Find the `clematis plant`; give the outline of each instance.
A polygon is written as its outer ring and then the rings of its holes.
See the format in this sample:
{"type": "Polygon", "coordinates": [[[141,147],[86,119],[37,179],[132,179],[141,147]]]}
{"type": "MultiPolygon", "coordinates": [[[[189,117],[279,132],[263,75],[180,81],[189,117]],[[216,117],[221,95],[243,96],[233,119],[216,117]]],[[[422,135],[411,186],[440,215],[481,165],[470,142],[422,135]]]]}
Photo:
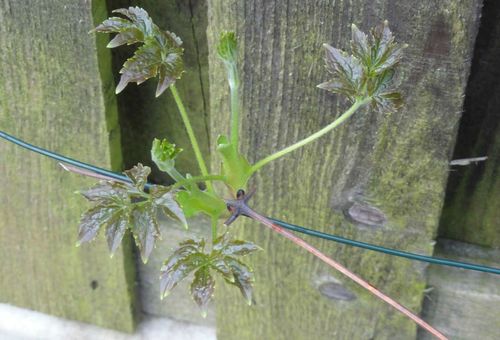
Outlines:
{"type": "Polygon", "coordinates": [[[248,204],[251,195],[245,192],[249,179],[267,164],[327,134],[362,108],[369,108],[382,112],[396,111],[402,104],[402,98],[395,88],[393,80],[405,45],[397,44],[386,20],[367,35],[352,24],[351,54],[324,43],[326,68],[331,78],[317,87],[345,97],[352,105],[335,120],[323,128],[299,141],[260,160],[251,163],[239,150],[239,111],[238,90],[239,86],[237,38],[235,32],[223,32],[216,50],[226,69],[230,92],[230,113],[229,136],[222,135],[217,138],[217,153],[222,163],[221,172],[217,174],[209,173],[185,108],[174,84],[183,74],[182,41],[174,33],[160,29],[152,20],[146,11],[136,6],[112,11],[120,16],[109,17],[91,32],[116,34],[108,44],[109,48],[134,44],[139,46],[120,70],[121,78],[115,92],[120,93],[130,82],[140,84],[150,78],[159,78],[155,96],[160,96],[168,89],[175,100],[201,172],[196,176],[184,174],[175,167],[175,158],[183,150],[166,140],[154,139],[151,151],[152,158],[157,167],[168,174],[175,183],[169,186],[146,184],[150,168],[140,164],[125,172],[131,183],[121,183],[114,180],[105,180],[81,194],[94,204],[81,218],[78,244],[90,241],[95,238],[100,229],[104,229],[111,254],[116,250],[126,230],[130,230],[141,253],[142,260],[146,262],[160,236],[157,218],[158,213],[162,213],[187,227],[187,218],[199,214],[206,214],[211,220],[211,240],[184,240],[162,266],[160,281],[162,298],[168,296],[179,282],[193,276],[190,292],[205,316],[207,306],[213,295],[215,287],[214,275],[220,275],[226,283],[237,287],[248,304],[252,304],[252,285],[254,278],[252,269],[240,259],[260,249],[253,242],[233,239],[228,233],[219,233],[219,222],[224,216],[228,217],[225,224],[229,225],[240,216],[252,218],[284,236],[344,274],[440,338],[445,337],[407,309],[301,239],[251,209],[248,204]],[[226,192],[217,192],[212,184],[215,180],[225,184],[226,192]],[[206,189],[201,189],[199,183],[204,183],[206,189]]]}

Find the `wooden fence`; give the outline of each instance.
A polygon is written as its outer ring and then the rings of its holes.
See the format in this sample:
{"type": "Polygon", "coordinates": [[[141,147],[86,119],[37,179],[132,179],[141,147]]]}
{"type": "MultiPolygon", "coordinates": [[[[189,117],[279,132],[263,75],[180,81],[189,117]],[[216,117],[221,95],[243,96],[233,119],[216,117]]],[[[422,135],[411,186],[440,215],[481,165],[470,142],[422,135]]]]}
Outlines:
{"type": "MultiPolygon", "coordinates": [[[[110,52],[104,47],[108,38],[86,34],[114,8],[138,5],[145,8],[161,27],[178,33],[185,43],[187,72],[178,86],[188,108],[204,150],[209,151],[228,120],[228,88],[214,47],[221,30],[235,30],[240,40],[241,103],[243,151],[254,161],[316,130],[332,120],[342,108],[336,97],[314,87],[325,80],[321,43],[348,47],[350,22],[365,30],[387,18],[398,40],[409,44],[400,74],[406,107],[393,115],[362,112],[331,135],[269,166],[250,183],[258,190],[253,204],[258,211],[293,223],[363,241],[428,255],[432,254],[498,266],[500,255],[500,123],[500,67],[500,4],[493,0],[393,1],[203,0],[134,1],[118,0],[6,1],[0,3],[0,129],[34,144],[103,167],[121,170],[140,162],[150,165],[149,150],[153,137],[166,137],[187,148],[187,139],[171,97],[166,94],[155,100],[151,84],[128,87],[120,96],[113,95],[117,72],[128,51],[110,52]],[[450,167],[450,159],[486,156],[486,162],[450,167]]],[[[212,324],[216,315],[219,339],[396,339],[426,338],[416,326],[307,254],[252,222],[235,224],[233,232],[266,248],[251,260],[256,273],[256,305],[250,308],[240,301],[236,291],[219,285],[216,296],[216,312],[205,322],[181,306],[193,303],[181,294],[174,302],[154,300],[159,266],[177,239],[166,230],[161,249],[156,249],[148,266],[136,263],[131,240],[125,240],[115,257],[110,260],[102,240],[88,246],[74,247],[77,223],[86,203],[73,192],[93,182],[61,172],[56,163],[0,141],[0,301],[124,331],[133,331],[140,311],[212,324]]],[[[500,332],[500,282],[494,275],[426,265],[316,239],[309,241],[411,309],[422,312],[429,322],[453,338],[492,339],[500,332]]],[[[197,173],[193,155],[188,150],[179,161],[183,171],[197,173]]],[[[153,172],[152,181],[168,180],[160,172],[153,172]]],[[[204,234],[202,220],[193,232],[204,234]]],[[[212,168],[220,166],[214,158],[212,168]]]]}

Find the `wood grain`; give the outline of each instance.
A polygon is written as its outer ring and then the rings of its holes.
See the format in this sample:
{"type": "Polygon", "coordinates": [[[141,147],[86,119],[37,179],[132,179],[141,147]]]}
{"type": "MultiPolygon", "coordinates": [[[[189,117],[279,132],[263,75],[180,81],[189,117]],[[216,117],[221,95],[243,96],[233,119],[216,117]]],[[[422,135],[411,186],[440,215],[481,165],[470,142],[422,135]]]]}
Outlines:
{"type": "MultiPolygon", "coordinates": [[[[107,16],[104,1],[62,1],[2,1],[0,8],[0,128],[29,142],[65,155],[106,168],[121,169],[120,134],[110,65],[111,57],[104,47],[106,40],[87,33],[95,24],[107,16]]],[[[134,267],[129,240],[124,243],[113,259],[109,258],[107,247],[104,240],[100,239],[92,244],[75,248],[79,216],[88,206],[84,199],[73,192],[89,186],[96,181],[64,172],[56,162],[2,141],[0,147],[0,301],[71,319],[78,320],[124,331],[132,331],[134,327],[134,267]]]]}
{"type": "MultiPolygon", "coordinates": [[[[241,44],[242,151],[254,162],[304,137],[331,122],[347,106],[334,96],[316,89],[316,85],[329,78],[323,67],[321,44],[325,42],[338,47],[347,47],[350,39],[349,27],[352,22],[365,31],[387,18],[398,40],[409,44],[400,76],[407,106],[391,116],[361,111],[332,134],[264,168],[250,183],[258,191],[252,203],[257,211],[298,224],[356,239],[423,254],[431,254],[448,172],[448,163],[458,124],[478,21],[480,1],[309,1],[224,1],[210,0],[208,38],[209,44],[211,140],[221,133],[227,133],[228,98],[224,72],[213,47],[221,30],[236,30],[241,44]]],[[[252,259],[256,274],[256,305],[250,309],[239,299],[237,290],[224,287],[217,297],[217,323],[219,339],[362,339],[415,338],[417,327],[288,242],[253,223],[241,223],[233,227],[235,234],[258,243],[266,250],[252,259]],[[322,289],[326,286],[339,288],[336,295],[322,289]]],[[[425,265],[315,239],[307,240],[415,312],[419,312],[425,283],[425,265]]]]}
{"type": "Polygon", "coordinates": [[[485,161],[464,166],[452,167],[448,184],[446,199],[440,224],[440,235],[443,237],[493,248],[500,248],[500,95],[500,69],[497,64],[500,59],[500,2],[487,0],[482,12],[481,25],[478,35],[470,77],[468,82],[464,108],[464,114],[461,120],[457,143],[454,152],[453,159],[468,158],[478,155],[489,157],[485,161]]]}

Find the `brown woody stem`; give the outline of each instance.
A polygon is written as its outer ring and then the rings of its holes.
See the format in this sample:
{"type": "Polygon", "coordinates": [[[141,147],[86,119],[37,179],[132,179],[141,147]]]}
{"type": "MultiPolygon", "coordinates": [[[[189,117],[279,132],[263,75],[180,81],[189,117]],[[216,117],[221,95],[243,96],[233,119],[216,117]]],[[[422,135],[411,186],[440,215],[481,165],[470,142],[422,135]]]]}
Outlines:
{"type": "Polygon", "coordinates": [[[371,293],[391,306],[412,320],[417,324],[432,334],[438,339],[447,340],[446,336],[430,325],[418,316],[396,301],[383,293],[363,279],[346,268],[323,253],[316,248],[312,246],[304,240],[296,236],[292,233],[277,225],[265,217],[259,214],[248,207],[244,208],[244,215],[249,217],[259,222],[285,237],[306,250],[349,278],[371,293]]]}

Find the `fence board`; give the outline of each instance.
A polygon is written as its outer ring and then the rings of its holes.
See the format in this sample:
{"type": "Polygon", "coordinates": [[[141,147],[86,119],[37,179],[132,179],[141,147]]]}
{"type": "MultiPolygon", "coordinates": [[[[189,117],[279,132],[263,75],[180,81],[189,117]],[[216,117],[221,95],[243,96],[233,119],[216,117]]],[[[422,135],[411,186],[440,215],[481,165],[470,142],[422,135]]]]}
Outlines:
{"type": "MultiPolygon", "coordinates": [[[[29,142],[66,155],[107,168],[121,169],[120,136],[110,66],[110,55],[104,49],[105,38],[99,38],[97,45],[95,36],[86,34],[94,26],[93,19],[100,21],[107,15],[104,1],[7,1],[0,3],[0,128],[29,142]]],[[[126,242],[113,259],[109,258],[104,239],[76,249],[75,245],[79,217],[88,204],[73,192],[90,185],[93,181],[63,172],[56,162],[1,141],[0,149],[0,301],[67,318],[79,320],[125,331],[133,331],[134,273],[130,242],[126,242]]]]}
{"type": "MultiPolygon", "coordinates": [[[[349,27],[352,22],[365,30],[387,18],[399,40],[409,43],[402,73],[406,107],[396,114],[359,113],[333,134],[265,168],[249,185],[258,189],[253,204],[261,212],[281,219],[360,240],[431,255],[443,198],[449,160],[462,104],[479,14],[480,1],[337,1],[313,1],[306,4],[302,1],[213,1],[209,2],[209,46],[211,121],[212,138],[226,131],[228,100],[223,68],[213,47],[221,30],[235,29],[241,40],[243,150],[253,162],[332,122],[343,106],[333,97],[314,87],[329,78],[323,67],[321,44],[325,42],[347,48],[350,37],[349,27]],[[364,223],[362,217],[374,212],[378,210],[376,223],[364,223]],[[349,214],[355,209],[361,214],[349,214]]],[[[217,323],[219,339],[362,339],[415,338],[415,325],[287,241],[251,222],[233,227],[234,232],[263,246],[266,250],[253,258],[256,275],[256,307],[250,308],[240,301],[234,289],[224,288],[217,296],[217,323]]],[[[315,245],[414,311],[419,311],[425,283],[424,265],[318,240],[307,239],[315,245]]]]}

